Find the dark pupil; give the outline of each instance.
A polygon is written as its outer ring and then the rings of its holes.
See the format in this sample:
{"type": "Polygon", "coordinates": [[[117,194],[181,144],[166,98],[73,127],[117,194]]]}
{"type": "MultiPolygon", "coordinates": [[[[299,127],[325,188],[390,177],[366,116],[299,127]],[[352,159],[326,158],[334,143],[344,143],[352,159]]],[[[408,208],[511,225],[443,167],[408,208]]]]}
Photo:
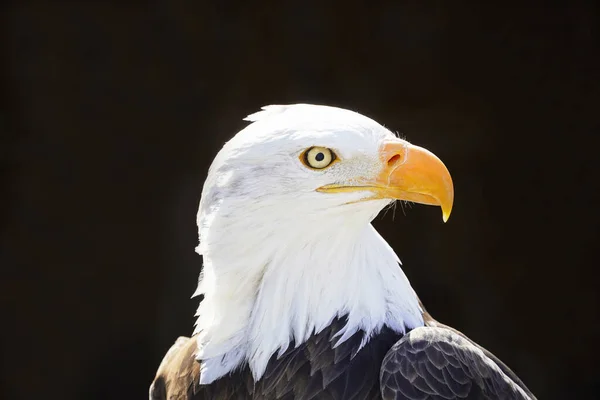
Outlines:
{"type": "Polygon", "coordinates": [[[319,152],[315,157],[316,161],[320,162],[321,161],[325,158],[323,153],[321,152],[319,152]]]}

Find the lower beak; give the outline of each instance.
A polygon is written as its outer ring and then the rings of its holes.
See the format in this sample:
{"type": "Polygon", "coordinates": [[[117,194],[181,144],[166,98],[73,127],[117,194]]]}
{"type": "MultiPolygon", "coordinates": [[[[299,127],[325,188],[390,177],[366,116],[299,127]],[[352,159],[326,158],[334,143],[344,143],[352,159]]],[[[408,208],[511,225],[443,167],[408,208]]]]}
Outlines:
{"type": "Polygon", "coordinates": [[[441,206],[444,223],[449,219],[453,204],[454,193],[452,180],[448,170],[439,158],[429,151],[423,148],[399,141],[391,141],[383,144],[380,150],[380,159],[383,166],[381,172],[373,179],[361,179],[357,186],[329,185],[319,188],[320,192],[332,192],[363,191],[367,190],[375,194],[368,199],[393,199],[410,201],[422,204],[441,206]]]}

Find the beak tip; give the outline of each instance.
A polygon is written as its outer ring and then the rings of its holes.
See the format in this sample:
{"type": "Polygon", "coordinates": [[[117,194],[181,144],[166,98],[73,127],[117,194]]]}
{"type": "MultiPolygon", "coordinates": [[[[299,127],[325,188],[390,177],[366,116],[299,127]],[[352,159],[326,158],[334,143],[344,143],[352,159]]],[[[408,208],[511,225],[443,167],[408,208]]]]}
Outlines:
{"type": "Polygon", "coordinates": [[[447,210],[442,210],[442,218],[444,223],[446,223],[447,222],[449,218],[451,213],[451,209],[447,210]]]}

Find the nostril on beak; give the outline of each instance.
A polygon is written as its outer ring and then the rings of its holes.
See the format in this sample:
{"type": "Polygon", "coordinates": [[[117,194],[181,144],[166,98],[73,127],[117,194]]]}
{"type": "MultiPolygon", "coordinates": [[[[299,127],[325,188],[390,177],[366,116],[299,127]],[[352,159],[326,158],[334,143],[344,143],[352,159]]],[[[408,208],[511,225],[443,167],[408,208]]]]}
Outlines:
{"type": "Polygon", "coordinates": [[[393,167],[401,158],[400,154],[396,154],[389,158],[389,159],[387,163],[389,167],[393,167]]]}

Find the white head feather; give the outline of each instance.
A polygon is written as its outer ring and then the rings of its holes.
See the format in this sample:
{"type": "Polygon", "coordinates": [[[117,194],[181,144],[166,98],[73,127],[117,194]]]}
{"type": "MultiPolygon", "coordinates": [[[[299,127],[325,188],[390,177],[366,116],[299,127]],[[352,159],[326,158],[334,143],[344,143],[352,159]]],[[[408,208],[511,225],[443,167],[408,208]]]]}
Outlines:
{"type": "Polygon", "coordinates": [[[369,223],[391,201],[386,199],[351,203],[367,196],[365,192],[330,194],[319,193],[315,189],[324,185],[376,173],[382,168],[377,152],[384,139],[399,140],[388,130],[373,120],[354,112],[332,107],[299,104],[287,106],[269,106],[245,119],[253,122],[224,145],[211,166],[203,190],[197,219],[200,241],[197,251],[204,256],[204,267],[196,294],[205,295],[197,311],[198,357],[201,362],[201,383],[207,384],[247,363],[256,380],[261,379],[271,355],[282,354],[292,342],[298,345],[323,329],[337,316],[347,316],[348,322],[337,340],[341,343],[358,330],[363,330],[369,335],[377,332],[385,325],[399,332],[423,325],[422,313],[416,296],[401,268],[396,254],[369,223]],[[298,156],[313,145],[333,148],[342,161],[323,170],[313,170],[303,165],[298,156]]]}

